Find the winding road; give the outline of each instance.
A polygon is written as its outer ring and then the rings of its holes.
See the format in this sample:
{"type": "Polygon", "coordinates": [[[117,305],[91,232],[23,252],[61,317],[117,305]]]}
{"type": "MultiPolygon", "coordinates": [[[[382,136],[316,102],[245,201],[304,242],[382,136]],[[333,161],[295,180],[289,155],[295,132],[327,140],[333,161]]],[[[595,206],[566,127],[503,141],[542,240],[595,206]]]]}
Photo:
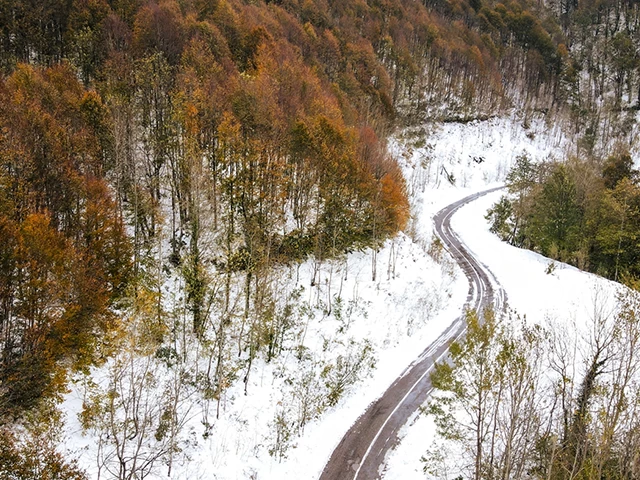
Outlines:
{"type": "MultiPolygon", "coordinates": [[[[320,480],[371,480],[380,479],[386,453],[398,443],[398,432],[426,400],[432,389],[429,374],[434,364],[447,354],[449,344],[465,333],[464,315],[461,315],[397,378],[384,394],[371,404],[346,433],[336,448],[320,476],[320,480]]],[[[465,308],[480,310],[493,304],[497,311],[506,304],[506,294],[488,269],[466,249],[464,245],[451,228],[450,221],[454,213],[464,205],[501,188],[497,187],[468,196],[442,209],[434,217],[435,229],[443,244],[461,268],[469,281],[469,290],[465,308]]]]}

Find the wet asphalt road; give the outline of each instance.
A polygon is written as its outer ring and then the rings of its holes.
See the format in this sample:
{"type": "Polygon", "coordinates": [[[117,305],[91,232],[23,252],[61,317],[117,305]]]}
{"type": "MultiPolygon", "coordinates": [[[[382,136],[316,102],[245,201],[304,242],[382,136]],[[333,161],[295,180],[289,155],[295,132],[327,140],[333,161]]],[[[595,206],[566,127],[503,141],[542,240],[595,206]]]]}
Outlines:
{"type": "MultiPolygon", "coordinates": [[[[461,315],[406,369],[380,397],[371,404],[346,433],[334,451],[320,476],[320,480],[380,480],[386,454],[398,443],[398,432],[426,400],[432,389],[429,374],[435,362],[444,358],[451,342],[463,335],[465,328],[464,315],[461,315]]],[[[496,312],[506,304],[506,295],[488,269],[470,253],[451,228],[450,221],[453,214],[464,205],[484,195],[502,188],[498,187],[463,198],[443,209],[434,216],[435,229],[447,250],[462,269],[469,282],[469,289],[465,309],[481,310],[495,302],[496,312]]]]}

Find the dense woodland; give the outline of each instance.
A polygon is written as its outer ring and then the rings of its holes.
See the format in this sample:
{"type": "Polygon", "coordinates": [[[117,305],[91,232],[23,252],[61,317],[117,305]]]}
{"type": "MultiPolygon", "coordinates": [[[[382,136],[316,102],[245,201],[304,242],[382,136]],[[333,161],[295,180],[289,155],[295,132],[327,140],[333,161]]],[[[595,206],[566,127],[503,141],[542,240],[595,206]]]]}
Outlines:
{"type": "Polygon", "coordinates": [[[570,60],[564,64],[561,83],[566,87],[566,113],[577,137],[577,151],[563,158],[536,164],[525,155],[519,157],[506,180],[508,192],[488,213],[487,218],[492,222],[492,231],[513,245],[535,250],[545,255],[624,283],[637,289],[640,270],[637,239],[638,235],[639,177],[630,154],[635,145],[634,118],[640,105],[638,74],[640,59],[638,51],[638,10],[635,4],[620,3],[589,5],[585,3],[559,17],[568,46],[572,46],[570,60]]]}
{"type": "MultiPolygon", "coordinates": [[[[116,439],[155,437],[158,450],[136,463],[135,445],[114,445],[111,457],[97,460],[116,478],[142,478],[159,459],[170,465],[180,424],[177,405],[186,383],[217,405],[212,415],[220,415],[220,399],[231,380],[249,377],[254,358],[279,356],[289,333],[295,297],[280,299],[272,277],[277,268],[311,258],[318,263],[356,249],[375,248],[406,225],[410,212],[402,173],[386,148],[386,138],[398,127],[426,121],[470,121],[519,109],[525,116],[536,113],[564,122],[581,139],[576,158],[561,164],[531,166],[524,159],[510,176],[510,198],[501,203],[496,229],[508,240],[632,284],[640,271],[637,255],[638,179],[624,145],[631,130],[630,115],[640,102],[640,63],[636,49],[640,13],[634,1],[549,2],[461,0],[268,0],[46,0],[11,0],[0,3],[0,420],[0,476],[22,471],[20,478],[45,478],[33,472],[58,471],[66,478],[82,478],[82,473],[62,459],[37,427],[23,443],[10,432],[12,421],[36,424],[64,390],[68,374],[112,361],[113,395],[96,395],[87,403],[83,423],[108,445],[116,439]],[[150,431],[131,434],[129,418],[115,427],[107,413],[128,410],[126,389],[147,388],[142,361],[162,358],[175,383],[159,386],[174,403],[146,409],[150,431]],[[172,297],[162,288],[171,278],[184,301],[182,312],[171,308],[172,297]],[[187,364],[188,352],[197,351],[208,368],[187,364]],[[563,226],[544,224],[555,210],[563,226]],[[124,386],[117,380],[127,373],[136,380],[124,386]],[[49,453],[33,459],[33,450],[49,453]]],[[[297,421],[298,428],[344,392],[343,377],[329,387],[328,397],[297,421]]],[[[352,359],[355,366],[367,363],[366,345],[352,359]]]]}

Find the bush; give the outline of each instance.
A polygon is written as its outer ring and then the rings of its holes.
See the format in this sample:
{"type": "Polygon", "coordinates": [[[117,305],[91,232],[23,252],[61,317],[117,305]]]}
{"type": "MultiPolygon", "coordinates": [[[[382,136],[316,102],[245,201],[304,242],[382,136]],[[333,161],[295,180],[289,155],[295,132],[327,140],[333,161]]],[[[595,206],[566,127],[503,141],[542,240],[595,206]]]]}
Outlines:
{"type": "Polygon", "coordinates": [[[1,428],[0,433],[0,480],[87,480],[86,474],[77,466],[75,461],[66,461],[47,437],[46,431],[35,435],[25,440],[20,440],[6,428],[1,428]]]}

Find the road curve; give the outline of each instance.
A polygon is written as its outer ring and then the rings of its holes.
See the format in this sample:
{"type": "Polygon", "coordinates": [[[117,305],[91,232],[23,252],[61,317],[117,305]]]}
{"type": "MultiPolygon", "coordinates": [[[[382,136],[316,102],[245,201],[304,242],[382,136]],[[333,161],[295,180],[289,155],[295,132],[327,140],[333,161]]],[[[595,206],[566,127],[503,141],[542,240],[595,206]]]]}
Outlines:
{"type": "MultiPolygon", "coordinates": [[[[386,453],[397,444],[399,430],[425,401],[432,389],[429,374],[434,364],[446,355],[450,342],[463,334],[465,327],[464,315],[461,315],[397,378],[384,394],[371,404],[346,433],[334,451],[320,476],[320,480],[375,480],[380,478],[386,453]]],[[[465,307],[480,310],[495,303],[495,309],[502,308],[506,302],[506,295],[489,270],[470,253],[451,228],[450,221],[453,214],[464,205],[484,195],[502,188],[498,187],[468,196],[444,208],[435,215],[434,220],[436,232],[446,248],[461,268],[469,281],[469,291],[465,307]]]]}

